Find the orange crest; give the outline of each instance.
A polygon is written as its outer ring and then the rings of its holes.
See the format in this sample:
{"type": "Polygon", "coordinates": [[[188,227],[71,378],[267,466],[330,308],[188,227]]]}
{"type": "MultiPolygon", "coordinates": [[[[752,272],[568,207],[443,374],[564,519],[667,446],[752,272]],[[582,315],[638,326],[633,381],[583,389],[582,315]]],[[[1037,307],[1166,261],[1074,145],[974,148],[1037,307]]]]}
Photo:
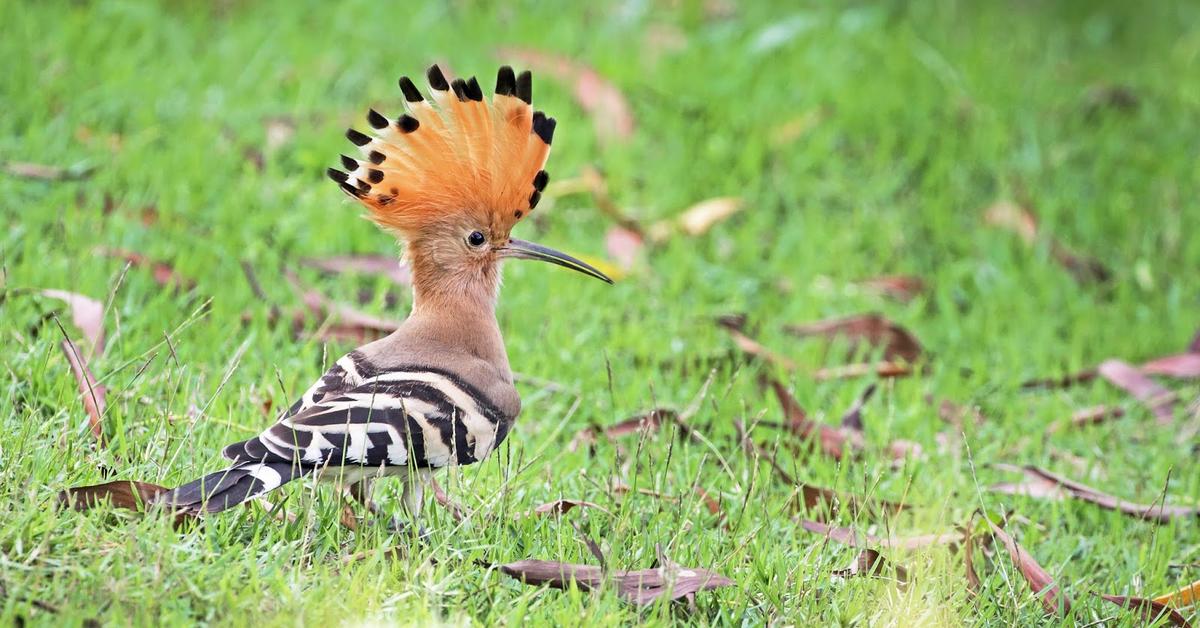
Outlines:
{"type": "Polygon", "coordinates": [[[344,171],[330,168],[327,173],[349,195],[363,203],[370,211],[369,218],[386,229],[410,233],[446,217],[467,213],[482,219],[495,230],[504,233],[536,206],[549,177],[542,168],[548,156],[556,121],[531,108],[532,83],[530,71],[516,75],[508,65],[500,68],[492,101],[488,104],[476,79],[448,81],[436,64],[427,71],[433,102],[426,101],[408,76],[399,80],[408,112],[392,120],[371,109],[366,117],[374,132],[371,136],[350,128],[345,136],[359,148],[363,156],[359,161],[342,155],[344,171]]]}

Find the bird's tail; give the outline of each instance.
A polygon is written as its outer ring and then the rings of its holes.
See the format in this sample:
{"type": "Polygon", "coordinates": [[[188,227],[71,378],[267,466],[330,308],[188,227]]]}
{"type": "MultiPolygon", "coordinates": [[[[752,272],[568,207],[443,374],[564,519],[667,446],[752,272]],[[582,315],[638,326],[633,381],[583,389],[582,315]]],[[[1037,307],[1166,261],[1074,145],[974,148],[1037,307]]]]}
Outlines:
{"type": "Polygon", "coordinates": [[[155,502],[174,510],[196,514],[220,512],[264,494],[311,472],[312,468],[289,463],[275,462],[239,462],[225,469],[180,486],[160,495],[155,502]]]}

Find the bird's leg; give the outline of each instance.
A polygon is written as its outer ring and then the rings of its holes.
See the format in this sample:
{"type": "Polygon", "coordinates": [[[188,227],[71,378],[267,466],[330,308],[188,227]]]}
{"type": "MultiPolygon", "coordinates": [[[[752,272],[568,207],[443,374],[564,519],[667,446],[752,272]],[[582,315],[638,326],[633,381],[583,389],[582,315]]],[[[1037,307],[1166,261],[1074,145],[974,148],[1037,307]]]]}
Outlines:
{"type": "Polygon", "coordinates": [[[407,512],[411,524],[415,526],[418,538],[423,539],[428,535],[427,530],[420,523],[420,516],[424,500],[424,488],[432,474],[430,470],[424,469],[414,469],[409,472],[404,479],[402,498],[403,507],[407,512]]]}
{"type": "Polygon", "coordinates": [[[384,522],[390,531],[401,532],[407,529],[407,524],[395,517],[389,516],[376,504],[372,498],[374,482],[374,478],[365,478],[347,485],[346,492],[350,497],[378,519],[384,522]]]}

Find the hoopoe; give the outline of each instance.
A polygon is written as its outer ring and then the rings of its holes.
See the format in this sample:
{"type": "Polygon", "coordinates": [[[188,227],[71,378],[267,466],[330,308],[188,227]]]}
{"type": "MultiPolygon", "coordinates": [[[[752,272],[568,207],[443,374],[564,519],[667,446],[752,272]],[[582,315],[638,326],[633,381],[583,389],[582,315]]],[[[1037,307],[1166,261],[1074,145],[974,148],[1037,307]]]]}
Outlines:
{"type": "Polygon", "coordinates": [[[531,107],[532,74],[501,66],[491,102],[486,102],[477,79],[448,81],[436,64],[426,72],[433,102],[427,101],[408,76],[398,80],[408,112],[392,120],[371,109],[367,116],[373,136],[351,129],[346,134],[363,158],[340,157],[345,170],[329,169],[328,174],[346,194],[366,206],[369,219],[401,240],[412,271],[413,307],[410,315],[393,334],[350,352],[338,361],[268,428],[256,437],[223,448],[232,465],[163,494],[158,503],[193,514],[218,512],[260,496],[298,478],[313,475],[337,482],[372,511],[371,482],[382,475],[403,478],[403,507],[416,522],[423,499],[423,487],[435,469],[481,461],[507,436],[522,408],[495,313],[503,259],[517,258],[547,261],[613,283],[604,273],[562,252],[510,237],[512,227],[536,207],[549,178],[544,168],[557,122],[531,107]]]}

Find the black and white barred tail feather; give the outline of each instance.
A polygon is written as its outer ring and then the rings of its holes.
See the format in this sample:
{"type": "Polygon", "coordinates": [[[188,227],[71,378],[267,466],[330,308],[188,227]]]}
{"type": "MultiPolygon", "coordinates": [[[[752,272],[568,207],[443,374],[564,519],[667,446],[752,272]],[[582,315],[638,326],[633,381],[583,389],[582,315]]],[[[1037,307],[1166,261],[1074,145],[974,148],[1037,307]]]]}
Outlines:
{"type": "Polygon", "coordinates": [[[172,509],[192,513],[217,513],[262,495],[315,470],[287,463],[263,463],[240,463],[180,486],[160,496],[156,502],[172,509]]]}
{"type": "Polygon", "coordinates": [[[222,454],[235,462],[231,467],[179,487],[161,496],[160,503],[192,512],[217,512],[266,493],[292,480],[312,474],[349,483],[369,477],[404,474],[413,468],[431,468],[474,463],[486,457],[507,435],[514,417],[507,417],[477,390],[449,372],[420,367],[376,369],[355,353],[342,359],[272,426],[258,436],[226,447],[222,454]]]}

